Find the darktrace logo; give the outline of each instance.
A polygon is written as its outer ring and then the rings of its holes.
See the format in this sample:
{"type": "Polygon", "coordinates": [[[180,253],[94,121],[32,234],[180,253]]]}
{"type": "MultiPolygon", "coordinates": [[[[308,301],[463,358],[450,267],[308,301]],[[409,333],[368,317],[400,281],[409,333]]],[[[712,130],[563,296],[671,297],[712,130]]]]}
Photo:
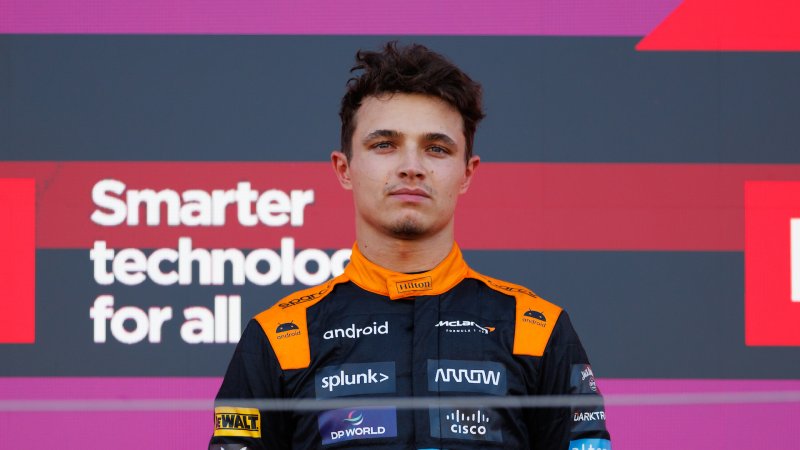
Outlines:
{"type": "Polygon", "coordinates": [[[292,322],[280,323],[276,329],[277,338],[282,339],[294,336],[300,335],[301,332],[298,326],[292,322]]]}
{"type": "Polygon", "coordinates": [[[545,315],[541,312],[530,309],[523,314],[522,322],[526,323],[530,323],[542,327],[546,327],[546,319],[545,315]]]}
{"type": "Polygon", "coordinates": [[[377,335],[385,335],[389,334],[389,325],[387,320],[384,323],[380,325],[376,322],[374,322],[370,325],[360,328],[353,324],[346,328],[341,328],[328,330],[323,333],[323,339],[328,340],[338,338],[360,339],[362,336],[377,335]]]}
{"type": "Polygon", "coordinates": [[[336,366],[327,366],[319,370],[315,376],[315,389],[317,398],[324,398],[368,394],[396,393],[395,362],[388,362],[344,364],[336,366]]]}
{"type": "Polygon", "coordinates": [[[573,422],[584,422],[601,421],[605,421],[605,411],[582,411],[578,410],[573,413],[573,422]]]}
{"type": "Polygon", "coordinates": [[[440,321],[435,326],[440,328],[444,328],[445,332],[454,333],[478,333],[487,335],[495,331],[495,327],[486,327],[479,325],[475,322],[471,321],[462,321],[459,320],[455,321],[440,321]]]}
{"type": "Polygon", "coordinates": [[[397,292],[402,294],[403,293],[415,291],[425,291],[433,289],[432,278],[428,276],[399,282],[396,283],[397,292]]]}
{"type": "Polygon", "coordinates": [[[496,417],[491,417],[486,411],[479,409],[452,409],[446,410],[430,409],[431,436],[435,438],[450,438],[457,439],[502,442],[502,433],[499,427],[491,425],[496,421],[496,417]]]}
{"type": "Polygon", "coordinates": [[[397,436],[396,408],[365,408],[363,409],[342,409],[325,411],[320,414],[318,420],[320,435],[324,445],[358,439],[370,439],[397,436]]]}
{"type": "Polygon", "coordinates": [[[489,361],[443,360],[435,360],[429,359],[427,363],[428,390],[432,392],[456,392],[479,393],[494,395],[505,395],[507,391],[506,368],[500,363],[489,361]]]}

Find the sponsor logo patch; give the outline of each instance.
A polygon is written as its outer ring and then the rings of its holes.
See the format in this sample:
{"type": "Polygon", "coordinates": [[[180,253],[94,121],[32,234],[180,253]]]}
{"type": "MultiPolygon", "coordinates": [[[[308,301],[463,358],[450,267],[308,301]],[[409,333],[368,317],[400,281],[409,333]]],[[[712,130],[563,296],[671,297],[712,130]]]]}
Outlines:
{"type": "Polygon", "coordinates": [[[358,327],[354,324],[353,324],[346,328],[341,328],[328,330],[323,333],[323,339],[328,340],[338,338],[358,339],[364,336],[375,335],[389,335],[389,324],[386,320],[383,324],[378,324],[378,322],[373,322],[372,325],[368,325],[362,328],[358,327]]]}
{"type": "Polygon", "coordinates": [[[303,296],[291,299],[285,302],[279,303],[278,306],[283,309],[300,304],[311,301],[315,300],[319,298],[329,290],[331,286],[331,282],[328,282],[321,290],[315,293],[308,294],[303,296]]]}
{"type": "Polygon", "coordinates": [[[573,393],[582,394],[589,394],[600,393],[592,370],[590,364],[573,364],[571,368],[570,385],[573,390],[573,393]]]}
{"type": "Polygon", "coordinates": [[[523,314],[522,322],[533,324],[542,327],[546,327],[547,320],[544,314],[541,312],[530,309],[523,314]]]}
{"type": "Polygon", "coordinates": [[[578,439],[580,440],[571,441],[568,448],[571,450],[611,450],[611,441],[604,439],[578,439]]]}
{"type": "Polygon", "coordinates": [[[340,409],[321,412],[318,418],[319,429],[323,445],[359,439],[370,439],[392,437],[397,437],[396,408],[365,408],[363,409],[340,409]]]}
{"type": "Polygon", "coordinates": [[[481,409],[429,409],[431,436],[435,438],[448,438],[468,440],[502,442],[502,432],[496,415],[481,409]]]}
{"type": "Polygon", "coordinates": [[[378,362],[376,363],[352,364],[344,364],[337,366],[328,366],[321,369],[315,374],[315,389],[317,398],[325,398],[354,395],[367,394],[392,393],[396,392],[395,362],[378,362]]]}
{"type": "Polygon", "coordinates": [[[427,364],[428,390],[435,392],[467,392],[482,393],[494,395],[505,395],[507,391],[506,369],[501,363],[486,361],[442,360],[429,360],[427,364]]]}
{"type": "Polygon", "coordinates": [[[432,278],[428,276],[429,277],[422,277],[414,279],[397,282],[396,283],[397,292],[400,294],[408,292],[432,290],[433,286],[432,282],[432,278]]]}
{"type": "Polygon", "coordinates": [[[606,420],[603,408],[585,408],[573,409],[572,414],[572,425],[571,429],[573,433],[579,433],[587,431],[606,430],[606,420]]]}
{"type": "Polygon", "coordinates": [[[278,325],[276,329],[277,339],[282,339],[302,334],[302,333],[297,325],[291,322],[287,322],[278,325]]]}
{"type": "Polygon", "coordinates": [[[488,334],[495,331],[495,327],[487,327],[479,325],[475,322],[471,321],[463,321],[458,320],[454,321],[439,321],[435,326],[439,328],[443,328],[445,332],[452,333],[473,333],[488,334]]]}
{"type": "Polygon", "coordinates": [[[215,429],[214,436],[244,437],[261,438],[261,423],[260,410],[253,408],[227,407],[215,407],[215,429]]]}

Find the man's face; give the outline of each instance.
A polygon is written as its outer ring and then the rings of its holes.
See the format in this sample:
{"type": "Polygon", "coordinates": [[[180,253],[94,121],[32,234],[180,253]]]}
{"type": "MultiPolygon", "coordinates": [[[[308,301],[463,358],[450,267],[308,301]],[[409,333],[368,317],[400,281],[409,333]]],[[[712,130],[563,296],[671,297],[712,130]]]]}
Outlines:
{"type": "Polygon", "coordinates": [[[452,226],[457,197],[466,191],[479,159],[476,155],[465,162],[465,141],[462,118],[457,110],[438,98],[417,94],[398,94],[366,97],[355,116],[356,127],[352,139],[352,153],[349,163],[339,151],[332,155],[334,167],[343,187],[353,190],[356,213],[357,227],[367,227],[382,234],[403,239],[415,239],[433,235],[452,226]]]}

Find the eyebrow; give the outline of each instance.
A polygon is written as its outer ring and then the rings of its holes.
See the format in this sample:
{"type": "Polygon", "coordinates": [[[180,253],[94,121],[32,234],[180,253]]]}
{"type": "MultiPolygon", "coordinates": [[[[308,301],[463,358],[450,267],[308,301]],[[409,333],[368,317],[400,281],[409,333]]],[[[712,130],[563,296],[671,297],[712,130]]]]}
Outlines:
{"type": "MultiPolygon", "coordinates": [[[[369,133],[364,137],[363,142],[365,143],[378,138],[392,138],[394,139],[403,137],[403,134],[395,130],[379,129],[369,133]]],[[[427,141],[439,141],[451,146],[456,146],[456,141],[446,134],[437,132],[430,132],[423,135],[423,139],[427,141]]]]}
{"type": "Polygon", "coordinates": [[[362,142],[366,143],[372,140],[379,138],[398,138],[402,136],[401,133],[395,130],[382,129],[378,129],[371,132],[365,136],[362,142]]]}

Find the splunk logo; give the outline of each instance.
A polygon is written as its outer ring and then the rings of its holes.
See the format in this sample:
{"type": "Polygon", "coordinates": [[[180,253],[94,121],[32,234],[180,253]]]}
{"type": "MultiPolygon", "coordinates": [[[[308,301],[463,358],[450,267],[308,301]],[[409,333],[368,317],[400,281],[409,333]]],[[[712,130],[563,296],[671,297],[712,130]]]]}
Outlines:
{"type": "Polygon", "coordinates": [[[358,328],[355,324],[353,324],[346,328],[339,328],[325,331],[323,335],[324,339],[328,340],[336,338],[344,338],[357,339],[363,336],[372,335],[385,335],[389,334],[389,325],[387,320],[382,325],[378,325],[377,321],[372,324],[362,328],[358,328]]]}
{"type": "Polygon", "coordinates": [[[325,411],[320,414],[318,420],[319,430],[323,445],[359,439],[371,439],[397,436],[396,408],[365,408],[360,410],[348,409],[342,409],[325,411]]]}
{"type": "Polygon", "coordinates": [[[452,333],[475,333],[488,334],[494,331],[496,327],[484,327],[472,321],[441,321],[435,326],[442,328],[447,332],[452,333]]]}
{"type": "Polygon", "coordinates": [[[429,360],[427,364],[428,390],[434,392],[444,391],[449,392],[472,392],[496,395],[505,395],[507,390],[506,369],[501,363],[487,361],[439,360],[429,360]]]}
{"type": "Polygon", "coordinates": [[[431,436],[435,438],[452,438],[457,439],[502,442],[502,433],[499,426],[496,426],[497,417],[492,416],[486,411],[479,409],[472,409],[468,410],[458,409],[441,410],[430,409],[430,418],[431,436]]]}
{"type": "Polygon", "coordinates": [[[292,322],[287,322],[279,325],[276,329],[277,339],[282,339],[302,334],[298,326],[292,322]]]}
{"type": "Polygon", "coordinates": [[[317,398],[324,398],[354,395],[369,394],[394,393],[396,389],[395,362],[378,362],[376,363],[352,364],[344,364],[337,366],[327,366],[319,370],[315,376],[315,389],[317,398]]]}

